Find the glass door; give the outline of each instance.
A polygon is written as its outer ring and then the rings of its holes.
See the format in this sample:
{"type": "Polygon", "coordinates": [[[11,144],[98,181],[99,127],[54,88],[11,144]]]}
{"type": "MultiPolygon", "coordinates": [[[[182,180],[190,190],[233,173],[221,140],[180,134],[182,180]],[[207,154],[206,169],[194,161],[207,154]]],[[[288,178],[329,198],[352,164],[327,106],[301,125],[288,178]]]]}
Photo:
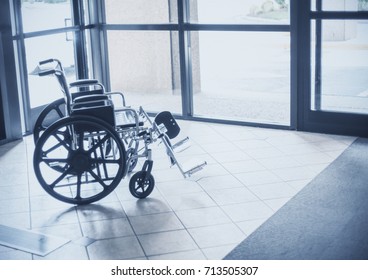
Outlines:
{"type": "Polygon", "coordinates": [[[195,117],[284,126],[290,126],[291,106],[291,62],[290,7],[289,1],[251,1],[233,0],[229,1],[211,0],[190,0],[190,21],[189,28],[191,32],[190,43],[192,64],[191,64],[193,104],[193,114],[195,117]]]}
{"type": "MultiPolygon", "coordinates": [[[[79,18],[75,19],[72,12],[79,7],[70,0],[45,0],[41,1],[27,0],[22,1],[15,1],[15,12],[18,17],[16,40],[18,47],[23,97],[24,117],[26,131],[32,132],[34,124],[39,114],[45,106],[58,99],[64,97],[56,80],[53,76],[40,77],[32,73],[40,61],[52,58],[60,60],[64,67],[68,81],[71,82],[76,79],[78,72],[76,63],[77,59],[76,55],[78,47],[76,43],[80,41],[80,33],[77,25],[81,22],[79,18]]],[[[54,118],[60,118],[60,115],[54,118]]]]}
{"type": "Polygon", "coordinates": [[[323,130],[327,132],[360,135],[366,135],[368,114],[368,1],[362,0],[312,0],[311,4],[310,23],[310,59],[311,64],[310,75],[310,96],[307,121],[307,127],[312,130],[323,130]]]}

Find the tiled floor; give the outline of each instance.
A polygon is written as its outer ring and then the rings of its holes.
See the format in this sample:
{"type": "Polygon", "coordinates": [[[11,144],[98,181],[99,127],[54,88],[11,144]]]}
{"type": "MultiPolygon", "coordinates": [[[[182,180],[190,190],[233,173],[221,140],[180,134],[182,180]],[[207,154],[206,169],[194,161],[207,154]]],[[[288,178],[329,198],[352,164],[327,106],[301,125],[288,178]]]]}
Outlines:
{"type": "Polygon", "coordinates": [[[138,200],[131,196],[127,186],[129,178],[124,179],[113,193],[97,203],[78,207],[60,202],[46,194],[38,183],[33,173],[32,162],[32,155],[34,147],[31,137],[0,146],[0,224],[71,239],[69,243],[42,258],[42,257],[0,245],[0,259],[192,259],[221,259],[240,242],[250,234],[291,198],[340,154],[356,138],[350,137],[316,134],[299,132],[180,121],[183,137],[188,135],[192,141],[192,147],[179,155],[181,160],[185,161],[194,157],[206,160],[208,164],[205,168],[188,179],[183,179],[176,167],[170,168],[162,146],[154,146],[154,171],[156,186],[152,194],[146,199],[138,200]]]}

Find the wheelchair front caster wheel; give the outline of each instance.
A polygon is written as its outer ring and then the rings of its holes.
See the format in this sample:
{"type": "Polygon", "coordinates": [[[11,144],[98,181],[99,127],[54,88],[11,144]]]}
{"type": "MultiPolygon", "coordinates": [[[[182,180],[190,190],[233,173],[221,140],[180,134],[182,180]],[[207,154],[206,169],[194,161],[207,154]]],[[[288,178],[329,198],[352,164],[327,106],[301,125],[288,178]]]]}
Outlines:
{"type": "Polygon", "coordinates": [[[139,171],[132,176],[129,183],[129,189],[132,195],[135,197],[140,199],[145,198],[150,195],[153,190],[155,183],[154,178],[151,174],[146,178],[147,171],[139,171]]]}

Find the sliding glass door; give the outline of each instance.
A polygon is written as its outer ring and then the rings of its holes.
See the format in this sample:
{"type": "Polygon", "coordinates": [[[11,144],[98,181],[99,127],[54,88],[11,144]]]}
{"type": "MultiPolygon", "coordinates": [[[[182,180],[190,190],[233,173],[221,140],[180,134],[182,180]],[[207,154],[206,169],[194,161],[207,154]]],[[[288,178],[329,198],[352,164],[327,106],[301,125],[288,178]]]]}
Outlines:
{"type": "Polygon", "coordinates": [[[307,113],[306,126],[308,130],[320,130],[328,132],[361,135],[367,135],[368,103],[368,2],[364,0],[312,0],[311,5],[311,11],[309,19],[310,27],[310,60],[311,64],[310,75],[310,94],[309,105],[306,109],[307,113]]]}
{"type": "Polygon", "coordinates": [[[291,72],[290,49],[290,1],[246,1],[236,0],[226,1],[192,0],[190,9],[191,13],[190,18],[191,42],[192,66],[193,96],[193,114],[197,117],[201,117],[255,123],[271,124],[289,126],[290,124],[291,72]]]}

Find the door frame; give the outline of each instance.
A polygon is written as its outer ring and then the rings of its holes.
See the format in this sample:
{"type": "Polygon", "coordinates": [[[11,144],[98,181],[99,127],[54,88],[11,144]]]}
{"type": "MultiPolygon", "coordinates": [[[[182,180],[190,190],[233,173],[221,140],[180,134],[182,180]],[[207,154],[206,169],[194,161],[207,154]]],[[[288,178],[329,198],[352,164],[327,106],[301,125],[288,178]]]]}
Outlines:
{"type": "Polygon", "coordinates": [[[368,114],[363,114],[343,112],[333,112],[312,110],[312,104],[311,93],[312,95],[311,82],[316,77],[311,77],[312,70],[311,57],[312,59],[311,32],[311,21],[316,20],[317,25],[316,30],[316,64],[317,72],[321,65],[321,31],[319,30],[318,23],[322,20],[345,19],[368,19],[368,12],[363,11],[355,12],[331,11],[322,11],[322,0],[316,0],[316,11],[312,11],[311,0],[305,1],[298,1],[297,5],[298,27],[297,37],[298,51],[298,104],[297,129],[304,131],[348,135],[368,137],[368,114]]]}

